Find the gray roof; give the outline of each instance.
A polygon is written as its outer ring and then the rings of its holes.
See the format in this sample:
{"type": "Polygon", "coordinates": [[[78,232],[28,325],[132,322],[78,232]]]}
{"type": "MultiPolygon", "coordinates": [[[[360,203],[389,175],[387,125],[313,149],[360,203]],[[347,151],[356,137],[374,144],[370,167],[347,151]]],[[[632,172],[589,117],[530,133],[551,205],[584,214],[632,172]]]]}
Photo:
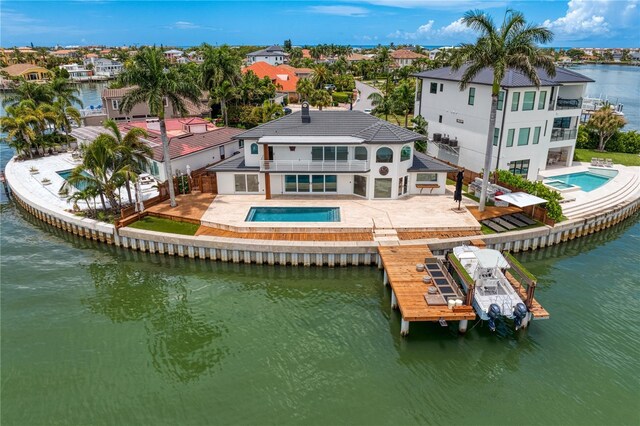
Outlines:
{"type": "Polygon", "coordinates": [[[239,154],[227,159],[207,168],[208,171],[220,171],[222,172],[227,171],[259,171],[259,167],[255,166],[246,166],[244,156],[243,154],[239,154]]]}
{"type": "Polygon", "coordinates": [[[414,151],[413,164],[408,170],[410,172],[452,172],[457,170],[456,168],[448,165],[434,158],[420,152],[414,151]]]}
{"type": "Polygon", "coordinates": [[[286,54],[283,48],[277,45],[273,45],[264,49],[252,52],[247,55],[248,56],[281,56],[286,54]]]}
{"type": "MultiPolygon", "coordinates": [[[[593,82],[595,81],[585,76],[565,68],[557,67],[555,77],[551,77],[541,68],[537,68],[541,86],[556,86],[565,83],[570,83],[593,82]]],[[[452,71],[451,67],[445,67],[413,74],[417,77],[437,80],[460,81],[461,77],[467,68],[467,65],[463,65],[458,71],[452,71]]],[[[509,69],[501,82],[501,87],[530,87],[535,86],[530,79],[520,72],[513,69],[509,69]]],[[[488,85],[492,85],[493,79],[493,71],[489,68],[484,68],[472,81],[473,84],[488,85]]]]}
{"type": "Polygon", "coordinates": [[[426,137],[417,133],[390,123],[360,111],[314,111],[309,111],[311,119],[309,123],[302,123],[301,112],[296,112],[256,127],[234,137],[235,139],[258,138],[265,136],[350,136],[364,139],[365,143],[405,143],[417,140],[426,139],[426,137]]]}

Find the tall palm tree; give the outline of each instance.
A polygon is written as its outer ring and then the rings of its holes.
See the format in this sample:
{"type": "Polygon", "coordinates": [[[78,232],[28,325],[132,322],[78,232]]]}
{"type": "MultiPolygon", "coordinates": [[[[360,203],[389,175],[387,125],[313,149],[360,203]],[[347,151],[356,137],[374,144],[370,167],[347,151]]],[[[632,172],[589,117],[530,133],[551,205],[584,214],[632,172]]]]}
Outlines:
{"type": "Polygon", "coordinates": [[[83,104],[80,98],[77,96],[80,92],[77,87],[71,84],[67,79],[58,77],[51,81],[49,85],[54,96],[56,100],[67,106],[70,106],[74,104],[79,105],[83,108],[83,104]]]}
{"type": "Polygon", "coordinates": [[[228,125],[227,102],[237,97],[238,95],[236,90],[228,80],[225,80],[211,92],[211,98],[220,103],[221,108],[223,115],[224,122],[225,126],[229,126],[228,125]]]}
{"type": "Polygon", "coordinates": [[[57,100],[51,105],[45,108],[54,115],[53,121],[55,129],[59,129],[64,132],[68,142],[71,133],[72,125],[71,120],[78,124],[81,123],[81,114],[77,109],[60,100],[57,100]]]}
{"type": "Polygon", "coordinates": [[[310,79],[303,78],[299,79],[296,85],[296,91],[299,95],[302,100],[309,100],[314,90],[314,86],[310,79]]]}
{"type": "Polygon", "coordinates": [[[385,116],[385,120],[388,120],[388,116],[392,111],[392,106],[393,106],[391,97],[378,92],[372,92],[368,97],[369,100],[371,100],[371,104],[374,108],[374,114],[382,114],[385,116]]]}
{"type": "Polygon", "coordinates": [[[144,129],[136,127],[132,128],[123,136],[114,120],[110,119],[104,122],[104,127],[112,132],[116,143],[116,153],[120,158],[120,162],[129,166],[130,170],[126,171],[125,181],[129,203],[133,203],[130,184],[132,178],[142,171],[141,165],[147,163],[148,159],[152,157],[153,153],[152,149],[141,139],[148,137],[148,133],[144,129]]]}
{"type": "Polygon", "coordinates": [[[233,86],[237,86],[241,78],[241,73],[240,69],[242,61],[236,52],[226,45],[219,47],[214,47],[206,43],[201,46],[201,49],[204,60],[200,67],[200,81],[201,85],[204,89],[212,91],[217,87],[221,85],[224,81],[228,81],[233,86]]]}
{"type": "Polygon", "coordinates": [[[0,118],[0,131],[7,134],[7,139],[10,145],[20,153],[27,154],[33,159],[33,154],[31,147],[37,135],[35,128],[38,124],[38,118],[32,113],[30,108],[26,108],[24,104],[20,104],[8,106],[5,110],[6,115],[0,118]]]}
{"type": "Polygon", "coordinates": [[[4,98],[2,102],[3,106],[15,105],[24,100],[31,100],[37,104],[46,103],[51,103],[55,97],[50,85],[46,84],[41,84],[25,80],[22,78],[12,83],[12,93],[4,98]]]}
{"type": "Polygon", "coordinates": [[[394,109],[399,112],[403,114],[405,118],[405,128],[408,128],[408,116],[414,108],[414,96],[415,90],[408,81],[404,81],[398,85],[392,93],[391,98],[394,109]]]}
{"type": "Polygon", "coordinates": [[[475,44],[462,44],[454,51],[452,59],[452,71],[458,71],[465,65],[459,86],[463,91],[484,68],[492,69],[493,77],[490,116],[486,147],[482,188],[479,205],[479,211],[484,211],[492,157],[493,139],[496,120],[498,98],[502,80],[508,69],[514,69],[525,75],[538,88],[540,84],[537,67],[541,67],[551,77],[555,76],[554,60],[536,45],[551,42],[554,35],[548,28],[527,24],[523,13],[507,9],[503,23],[497,28],[492,19],[481,10],[465,12],[462,23],[480,34],[475,44]]]}
{"type": "Polygon", "coordinates": [[[323,64],[319,64],[314,66],[312,74],[310,78],[315,88],[319,89],[323,88],[324,84],[328,83],[332,75],[329,69],[323,64]]]}
{"type": "Polygon", "coordinates": [[[165,171],[169,185],[170,202],[172,207],[176,206],[175,196],[165,119],[165,110],[164,106],[165,100],[169,100],[173,107],[174,112],[183,116],[186,115],[185,99],[197,104],[201,93],[196,83],[190,75],[177,67],[172,67],[165,58],[162,49],[155,47],[143,47],[133,59],[131,64],[119,76],[119,81],[126,86],[136,86],[123,97],[121,109],[128,114],[138,103],[146,103],[152,115],[158,116],[160,123],[160,130],[163,147],[163,159],[165,167],[165,171]]]}

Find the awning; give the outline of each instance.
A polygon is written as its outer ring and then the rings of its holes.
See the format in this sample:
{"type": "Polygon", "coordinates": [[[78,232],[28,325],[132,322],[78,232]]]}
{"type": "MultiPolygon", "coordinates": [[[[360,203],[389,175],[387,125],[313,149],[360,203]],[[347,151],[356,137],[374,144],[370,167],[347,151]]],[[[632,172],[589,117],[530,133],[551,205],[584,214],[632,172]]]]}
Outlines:
{"type": "Polygon", "coordinates": [[[546,203],[548,200],[523,192],[517,192],[513,193],[498,195],[494,197],[499,200],[504,201],[521,208],[534,205],[546,203]]]}
{"type": "Polygon", "coordinates": [[[509,264],[500,252],[496,250],[490,249],[481,249],[477,251],[476,250],[475,255],[478,261],[478,265],[483,268],[491,268],[496,267],[501,268],[508,268],[509,264]]]}

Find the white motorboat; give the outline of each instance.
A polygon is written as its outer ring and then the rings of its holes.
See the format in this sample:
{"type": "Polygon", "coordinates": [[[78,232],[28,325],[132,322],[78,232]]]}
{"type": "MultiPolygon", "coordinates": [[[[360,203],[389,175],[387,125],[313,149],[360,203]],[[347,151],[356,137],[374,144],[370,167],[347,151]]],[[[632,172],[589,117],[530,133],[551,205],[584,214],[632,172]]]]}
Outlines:
{"type": "MultiPolygon", "coordinates": [[[[506,278],[505,271],[511,266],[499,251],[490,249],[482,249],[472,246],[460,246],[453,249],[454,255],[474,282],[473,303],[474,308],[481,319],[488,321],[491,332],[496,330],[496,320],[503,318],[513,319],[517,331],[521,326],[528,313],[528,309],[518,294],[506,278]]],[[[462,283],[468,293],[468,285],[463,278],[462,283]]]]}
{"type": "Polygon", "coordinates": [[[157,181],[152,175],[145,173],[143,173],[138,175],[138,180],[142,192],[146,192],[157,189],[158,182],[157,181]]]}

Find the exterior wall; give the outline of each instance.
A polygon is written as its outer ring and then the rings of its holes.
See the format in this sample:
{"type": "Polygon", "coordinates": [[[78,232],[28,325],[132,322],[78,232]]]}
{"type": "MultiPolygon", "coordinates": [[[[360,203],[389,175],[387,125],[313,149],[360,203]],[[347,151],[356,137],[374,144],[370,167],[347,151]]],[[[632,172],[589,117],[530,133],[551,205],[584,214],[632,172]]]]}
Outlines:
{"type": "Polygon", "coordinates": [[[265,62],[275,66],[276,65],[283,64],[285,61],[285,56],[283,55],[281,56],[248,56],[249,63],[252,64],[258,62],[265,62]]]}
{"type": "MultiPolygon", "coordinates": [[[[152,116],[146,103],[136,104],[128,114],[119,111],[119,109],[113,107],[113,100],[117,101],[119,106],[121,103],[123,98],[106,98],[102,97],[103,108],[107,114],[108,118],[118,120],[129,120],[139,118],[147,118],[152,116]]],[[[165,107],[165,118],[174,118],[173,110],[170,103],[169,106],[165,107]]]]}
{"type": "Polygon", "coordinates": [[[409,188],[409,194],[414,195],[420,195],[424,194],[435,195],[444,195],[446,192],[446,183],[447,173],[437,173],[437,181],[433,183],[438,185],[438,188],[430,189],[425,188],[421,189],[416,187],[417,183],[417,173],[410,173],[409,188]]]}
{"type": "MultiPolygon", "coordinates": [[[[492,168],[509,169],[509,163],[522,160],[530,160],[527,178],[535,181],[539,171],[546,169],[549,149],[564,148],[569,154],[566,165],[570,166],[575,146],[575,136],[570,139],[550,141],[555,118],[570,117],[577,128],[581,109],[556,109],[555,104],[558,97],[581,99],[586,84],[575,84],[553,88],[553,100],[551,87],[506,89],[502,111],[497,111],[496,127],[500,129],[499,146],[494,146],[492,158],[492,168]],[[523,111],[524,92],[535,91],[534,110],[523,111]],[[530,128],[528,143],[524,145],[517,145],[520,128],[530,128]],[[546,100],[543,109],[538,109],[538,103],[541,92],[546,92],[546,100]],[[518,111],[511,110],[514,93],[519,93],[518,111]],[[507,146],[507,139],[509,128],[514,130],[513,146],[507,146]],[[536,126],[541,128],[538,144],[532,144],[536,126]],[[551,101],[552,109],[548,109],[551,101]]],[[[415,106],[416,114],[422,115],[429,123],[429,136],[432,140],[434,132],[446,135],[451,139],[457,138],[459,149],[459,157],[430,143],[428,154],[478,172],[484,168],[484,159],[488,131],[491,102],[491,87],[484,85],[470,85],[465,91],[460,91],[457,82],[422,79],[421,95],[415,106]],[[475,96],[474,105],[469,105],[469,88],[475,88],[475,96]],[[438,85],[436,94],[430,93],[430,85],[433,81],[438,85]]]]}

